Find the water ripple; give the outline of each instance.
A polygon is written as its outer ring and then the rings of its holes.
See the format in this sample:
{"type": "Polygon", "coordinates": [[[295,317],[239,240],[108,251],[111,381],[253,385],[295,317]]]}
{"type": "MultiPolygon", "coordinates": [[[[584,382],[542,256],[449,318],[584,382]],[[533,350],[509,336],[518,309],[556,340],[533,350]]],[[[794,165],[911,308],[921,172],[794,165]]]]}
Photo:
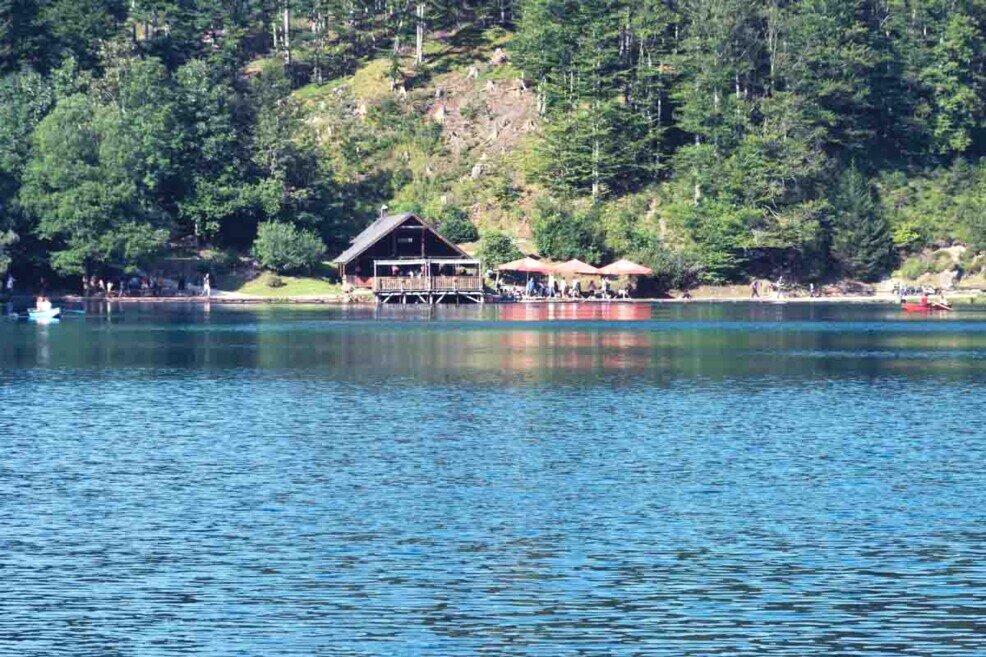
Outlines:
{"type": "Polygon", "coordinates": [[[986,653],[986,407],[982,404],[984,335],[927,333],[813,332],[794,321],[788,331],[732,331],[724,343],[711,328],[628,335],[612,328],[457,331],[456,327],[290,329],[296,318],[238,313],[236,321],[275,322],[288,341],[245,345],[223,331],[191,334],[184,319],[156,338],[115,325],[95,337],[66,322],[43,335],[5,326],[0,375],[0,655],[763,655],[980,655],[986,653]],[[934,353],[952,364],[936,368],[934,353]]]}

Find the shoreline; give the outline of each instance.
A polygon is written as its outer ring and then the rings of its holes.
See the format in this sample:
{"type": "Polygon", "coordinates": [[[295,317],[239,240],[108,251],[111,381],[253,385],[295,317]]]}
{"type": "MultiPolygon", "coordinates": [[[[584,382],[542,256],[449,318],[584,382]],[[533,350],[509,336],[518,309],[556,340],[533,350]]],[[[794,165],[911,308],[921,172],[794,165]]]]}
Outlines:
{"type": "MultiPolygon", "coordinates": [[[[493,300],[486,302],[492,305],[526,304],[534,305],[603,304],[644,304],[648,305],[710,303],[726,304],[745,303],[765,305],[810,304],[872,304],[895,305],[900,304],[900,298],[890,294],[871,295],[847,295],[816,297],[750,298],[746,296],[716,295],[694,297],[689,299],[680,298],[594,299],[526,299],[515,301],[503,301],[493,300]]],[[[53,294],[52,301],[63,303],[84,304],[92,303],[128,305],[148,304],[153,305],[315,305],[372,306],[383,305],[370,296],[355,301],[347,300],[343,295],[313,296],[266,297],[242,295],[233,293],[209,297],[131,297],[109,298],[85,297],[73,294],[53,294]]],[[[957,302],[961,305],[975,305],[980,298],[986,299],[982,291],[974,290],[961,290],[945,296],[951,302],[957,302]]],[[[31,301],[34,297],[18,295],[4,300],[9,303],[15,300],[31,301]]]]}

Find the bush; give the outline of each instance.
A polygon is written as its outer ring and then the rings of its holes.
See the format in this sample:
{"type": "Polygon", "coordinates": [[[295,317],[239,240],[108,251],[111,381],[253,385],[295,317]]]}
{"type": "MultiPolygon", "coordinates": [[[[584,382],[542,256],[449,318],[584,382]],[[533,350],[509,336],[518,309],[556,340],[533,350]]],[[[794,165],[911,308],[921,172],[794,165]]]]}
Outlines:
{"type": "Polygon", "coordinates": [[[513,237],[500,231],[490,231],[483,234],[479,242],[478,254],[487,267],[494,268],[501,264],[521,258],[523,255],[517,247],[513,237]]]}
{"type": "Polygon", "coordinates": [[[285,283],[281,277],[277,275],[271,275],[266,278],[265,283],[267,287],[273,288],[277,288],[284,287],[285,283]]]}
{"type": "Polygon", "coordinates": [[[966,271],[973,274],[982,273],[986,273],[986,254],[978,255],[972,258],[968,266],[966,267],[966,271]]]}
{"type": "Polygon", "coordinates": [[[314,232],[306,230],[300,230],[291,224],[278,222],[265,222],[258,226],[257,236],[253,246],[253,254],[263,267],[281,273],[310,269],[319,262],[325,251],[325,246],[314,232]]]}
{"type": "Polygon", "coordinates": [[[932,273],[940,273],[953,268],[954,264],[955,264],[951,254],[946,251],[938,251],[933,255],[927,269],[932,273]]]}
{"type": "Polygon", "coordinates": [[[926,265],[920,258],[915,256],[907,259],[902,265],[898,272],[901,277],[910,280],[916,280],[926,272],[926,265]]]}
{"type": "Polygon", "coordinates": [[[454,243],[458,244],[475,241],[480,238],[478,231],[474,224],[468,219],[468,215],[461,209],[453,207],[449,207],[443,211],[438,228],[440,233],[445,237],[454,243]]]}
{"type": "Polygon", "coordinates": [[[533,226],[534,240],[539,252],[543,256],[557,260],[564,261],[577,258],[591,264],[597,264],[602,260],[604,249],[604,238],[601,223],[596,212],[574,213],[562,206],[551,202],[540,202],[536,205],[533,226]]]}
{"type": "Polygon", "coordinates": [[[238,264],[239,259],[236,253],[228,249],[226,250],[210,250],[204,253],[198,264],[198,269],[203,273],[208,271],[219,272],[224,272],[232,270],[238,264]]]}
{"type": "Polygon", "coordinates": [[[695,286],[698,282],[697,278],[700,268],[693,260],[683,252],[670,249],[655,239],[647,244],[642,248],[631,255],[633,259],[653,269],[652,279],[657,292],[664,293],[672,289],[686,290],[695,286]]]}

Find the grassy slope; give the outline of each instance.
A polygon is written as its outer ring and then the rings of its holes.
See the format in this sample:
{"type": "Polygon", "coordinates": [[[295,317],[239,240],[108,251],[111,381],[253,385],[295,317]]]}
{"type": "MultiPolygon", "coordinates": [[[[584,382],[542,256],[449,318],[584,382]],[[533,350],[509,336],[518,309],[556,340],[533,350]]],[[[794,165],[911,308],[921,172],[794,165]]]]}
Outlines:
{"type": "Polygon", "coordinates": [[[277,275],[267,272],[247,278],[228,275],[220,279],[221,290],[255,297],[272,298],[303,297],[326,297],[339,296],[343,293],[341,284],[331,282],[335,277],[335,265],[324,261],[319,269],[309,276],[299,276],[277,275]],[[274,287],[269,284],[275,279],[279,279],[281,285],[274,287]]]}
{"type": "Polygon", "coordinates": [[[318,297],[339,296],[342,292],[341,285],[331,283],[324,278],[279,276],[284,285],[279,287],[270,287],[268,283],[269,277],[265,275],[244,283],[233,291],[242,294],[259,297],[278,298],[307,296],[318,297]]]}
{"type": "Polygon", "coordinates": [[[378,175],[395,174],[404,181],[386,202],[394,209],[417,208],[432,218],[447,204],[466,210],[478,226],[504,228],[524,237],[530,197],[538,190],[525,179],[523,159],[538,138],[535,94],[517,91],[520,73],[510,62],[492,64],[493,53],[507,45],[512,35],[498,28],[483,31],[468,27],[457,34],[427,40],[425,64],[417,68],[408,54],[399,64],[407,95],[391,90],[392,61],[386,57],[365,61],[354,74],[298,89],[293,96],[306,106],[331,168],[343,184],[360,185],[378,175]],[[478,79],[468,76],[472,67],[476,67],[478,79]],[[427,136],[437,130],[437,139],[428,140],[427,136]]]}

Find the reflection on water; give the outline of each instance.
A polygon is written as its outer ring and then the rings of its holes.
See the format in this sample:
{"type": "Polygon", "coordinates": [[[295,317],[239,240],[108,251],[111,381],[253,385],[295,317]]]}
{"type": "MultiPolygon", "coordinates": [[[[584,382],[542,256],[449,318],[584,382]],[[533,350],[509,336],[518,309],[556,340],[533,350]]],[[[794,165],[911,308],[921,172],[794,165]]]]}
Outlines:
{"type": "Polygon", "coordinates": [[[629,321],[646,321],[652,319],[654,306],[648,304],[626,303],[520,303],[495,306],[493,315],[496,319],[504,321],[532,321],[577,320],[629,321]]]}
{"type": "Polygon", "coordinates": [[[13,321],[0,324],[0,655],[147,655],[224,654],[265,655],[818,655],[851,654],[979,655],[986,651],[986,478],[984,470],[986,314],[972,311],[917,322],[885,307],[572,305],[473,309],[188,308],[116,309],[41,327],[13,321]]]}

